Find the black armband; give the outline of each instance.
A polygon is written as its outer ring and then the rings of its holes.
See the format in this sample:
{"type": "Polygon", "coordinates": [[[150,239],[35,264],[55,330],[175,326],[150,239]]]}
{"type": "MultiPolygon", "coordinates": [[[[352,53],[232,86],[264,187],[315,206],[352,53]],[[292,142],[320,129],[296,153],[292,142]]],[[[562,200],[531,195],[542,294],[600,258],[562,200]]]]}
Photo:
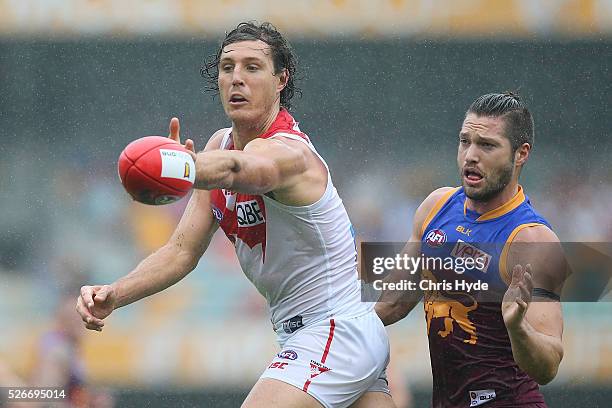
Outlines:
{"type": "Polygon", "coordinates": [[[546,289],[540,288],[533,288],[532,292],[532,296],[534,296],[548,298],[555,301],[560,301],[560,296],[553,292],[546,289]]]}

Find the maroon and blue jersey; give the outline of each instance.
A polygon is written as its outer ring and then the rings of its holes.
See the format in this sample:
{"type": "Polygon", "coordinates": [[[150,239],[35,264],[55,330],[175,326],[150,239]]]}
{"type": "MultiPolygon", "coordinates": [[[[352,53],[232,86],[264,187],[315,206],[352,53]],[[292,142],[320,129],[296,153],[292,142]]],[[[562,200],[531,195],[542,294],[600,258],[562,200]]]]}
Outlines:
{"type": "Polygon", "coordinates": [[[472,258],[479,261],[459,268],[460,263],[432,263],[433,267],[423,268],[423,278],[434,284],[425,293],[424,302],[433,377],[433,391],[432,404],[434,408],[498,407],[546,407],[543,397],[536,382],[518,367],[513,357],[510,340],[501,314],[501,300],[511,280],[512,267],[505,264],[509,245],[521,229],[538,225],[551,226],[532,207],[520,185],[517,194],[505,204],[484,214],[479,214],[467,208],[466,196],[462,187],[450,190],[433,206],[422,227],[421,245],[423,254],[426,258],[452,260],[472,258]],[[467,290],[465,284],[457,285],[456,282],[481,283],[481,290],[467,290]],[[487,290],[482,290],[482,282],[487,284],[487,290]]]}

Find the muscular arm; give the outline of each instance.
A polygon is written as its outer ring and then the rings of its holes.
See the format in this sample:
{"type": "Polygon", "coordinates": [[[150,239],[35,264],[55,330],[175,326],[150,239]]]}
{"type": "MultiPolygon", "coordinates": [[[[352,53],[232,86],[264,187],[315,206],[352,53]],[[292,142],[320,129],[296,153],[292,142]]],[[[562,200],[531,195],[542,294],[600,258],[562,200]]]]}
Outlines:
{"type": "Polygon", "coordinates": [[[306,205],[316,201],[324,192],[327,179],[327,171],[321,162],[305,144],[298,141],[282,138],[273,139],[255,139],[248,143],[243,150],[216,150],[199,153],[196,160],[196,188],[207,190],[221,188],[248,194],[264,194],[270,192],[274,192],[276,198],[283,203],[291,205],[306,205]]]}
{"type": "MultiPolygon", "coordinates": [[[[103,319],[107,317],[114,309],[121,307],[163,290],[179,281],[195,268],[200,258],[207,248],[213,235],[217,228],[217,224],[212,214],[210,199],[210,192],[205,190],[196,190],[193,194],[176,229],[167,243],[142,261],[132,272],[109,285],[85,286],[81,289],[81,294],[77,301],[77,309],[88,329],[101,330],[104,325],[103,319]]],[[[219,137],[216,133],[210,140],[206,147],[205,151],[217,148],[219,143],[219,137]]]]}
{"type": "MultiPolygon", "coordinates": [[[[404,318],[418,303],[422,297],[422,293],[420,290],[414,291],[405,290],[407,291],[383,291],[382,295],[375,307],[376,312],[385,325],[390,325],[404,318]]],[[[409,240],[402,252],[410,257],[418,257],[420,253],[421,238],[423,233],[422,228],[425,221],[436,203],[446,193],[452,188],[444,187],[433,191],[420,205],[414,215],[411,235],[409,240]]],[[[418,281],[420,281],[420,271],[411,274],[404,270],[395,270],[390,273],[384,282],[399,282],[402,280],[411,280],[416,282],[418,288],[418,281]]]]}
{"type": "Polygon", "coordinates": [[[504,319],[510,339],[514,358],[520,368],[541,384],[546,384],[554,379],[563,356],[562,336],[563,322],[561,306],[560,302],[540,294],[531,295],[531,287],[543,289],[554,294],[560,294],[567,274],[567,268],[561,246],[557,237],[550,229],[544,226],[521,229],[511,245],[508,257],[508,265],[514,265],[512,280],[509,290],[506,294],[502,308],[504,319]],[[524,291],[517,298],[513,295],[509,296],[513,288],[524,291]]]}
{"type": "Polygon", "coordinates": [[[191,198],[177,227],[170,239],[166,244],[142,261],[131,273],[111,284],[116,294],[116,308],[124,306],[145,297],[163,290],[176,283],[194,269],[197,263],[207,248],[213,235],[217,228],[217,224],[212,215],[210,203],[210,191],[195,191],[191,198]]]}

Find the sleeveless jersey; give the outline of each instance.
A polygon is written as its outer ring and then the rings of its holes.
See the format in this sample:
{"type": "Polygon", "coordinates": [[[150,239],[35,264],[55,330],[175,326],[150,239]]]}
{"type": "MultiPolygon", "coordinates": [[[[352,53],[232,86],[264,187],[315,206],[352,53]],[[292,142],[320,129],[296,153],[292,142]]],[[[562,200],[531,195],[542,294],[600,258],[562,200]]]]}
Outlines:
{"type": "Polygon", "coordinates": [[[511,266],[506,266],[506,257],[509,245],[521,229],[536,225],[549,225],[547,221],[534,211],[520,185],[517,194],[507,203],[482,215],[468,209],[466,205],[466,196],[462,187],[450,190],[434,205],[423,225],[421,243],[423,256],[450,259],[472,257],[481,259],[480,264],[458,275],[457,266],[453,264],[453,269],[437,266],[423,270],[423,277],[438,283],[462,280],[473,283],[479,281],[489,284],[489,291],[468,291],[454,286],[436,286],[425,292],[424,305],[428,333],[433,379],[433,408],[460,408],[480,406],[495,407],[546,406],[536,382],[518,367],[513,357],[511,345],[501,312],[501,299],[511,280],[511,266]]]}
{"type": "MultiPolygon", "coordinates": [[[[372,308],[361,301],[359,284],[356,266],[356,253],[353,229],[345,208],[333,184],[328,170],[327,185],[323,196],[315,203],[305,206],[287,206],[266,195],[243,194],[219,189],[211,191],[212,211],[220,226],[234,246],[242,269],[247,277],[266,299],[269,305],[271,320],[281,342],[300,327],[324,320],[332,316],[356,316],[366,312],[372,308]]],[[[300,131],[297,123],[285,109],[281,109],[274,122],[261,138],[283,137],[299,141],[307,145],[328,168],[306,135],[300,131]]],[[[222,140],[221,149],[234,149],[230,128],[222,140]]]]}

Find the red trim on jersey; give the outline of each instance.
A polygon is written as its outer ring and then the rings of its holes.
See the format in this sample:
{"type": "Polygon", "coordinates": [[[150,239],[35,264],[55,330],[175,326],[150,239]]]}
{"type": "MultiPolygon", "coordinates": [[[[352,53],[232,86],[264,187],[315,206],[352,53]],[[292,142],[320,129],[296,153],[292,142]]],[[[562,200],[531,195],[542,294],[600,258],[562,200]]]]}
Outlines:
{"type": "Polygon", "coordinates": [[[305,383],[303,389],[304,392],[307,392],[307,390],[310,384],[311,384],[311,380],[309,378],[305,383]]]}
{"type": "Polygon", "coordinates": [[[330,330],[326,346],[323,355],[321,359],[321,363],[324,364],[329,353],[330,346],[333,338],[335,328],[335,324],[334,319],[330,319],[330,330]]]}
{"type": "MultiPolygon", "coordinates": [[[[214,207],[213,212],[221,228],[231,242],[235,245],[238,238],[252,249],[258,244],[262,244],[262,262],[265,262],[266,245],[267,241],[266,232],[266,209],[261,195],[243,194],[220,189],[211,190],[211,203],[214,207]],[[256,201],[256,207],[251,201],[256,201]]],[[[274,121],[266,131],[257,137],[265,139],[279,133],[286,133],[297,136],[309,142],[307,135],[299,131],[298,124],[285,108],[281,108],[274,121]]],[[[233,138],[229,138],[227,145],[220,148],[227,150],[234,150],[233,138]]]]}
{"type": "Polygon", "coordinates": [[[287,133],[295,135],[300,137],[308,141],[310,141],[306,134],[302,133],[299,129],[298,124],[285,108],[281,108],[277,116],[266,132],[258,137],[265,139],[270,137],[277,133],[287,133]]]}

